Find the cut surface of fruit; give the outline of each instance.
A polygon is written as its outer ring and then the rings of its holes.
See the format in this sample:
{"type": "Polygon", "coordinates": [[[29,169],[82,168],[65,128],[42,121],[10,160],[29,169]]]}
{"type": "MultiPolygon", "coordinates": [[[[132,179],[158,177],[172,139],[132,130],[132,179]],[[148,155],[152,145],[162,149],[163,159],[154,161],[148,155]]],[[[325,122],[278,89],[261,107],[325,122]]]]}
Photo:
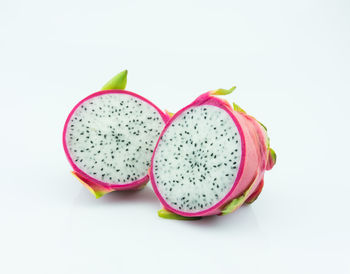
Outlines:
{"type": "Polygon", "coordinates": [[[168,122],[160,135],[152,156],[150,174],[152,186],[165,211],[160,211],[159,217],[178,219],[176,215],[187,217],[198,217],[214,215],[225,215],[233,212],[244,204],[253,202],[259,195],[262,189],[265,170],[272,168],[276,161],[276,156],[274,152],[269,146],[269,139],[266,128],[253,117],[247,114],[236,104],[232,105],[227,100],[218,98],[214,95],[226,95],[233,91],[234,87],[228,90],[222,89],[207,92],[201,95],[190,104],[174,114],[168,122]]]}
{"type": "Polygon", "coordinates": [[[220,202],[231,190],[237,178],[241,164],[242,152],[242,143],[240,131],[236,124],[233,116],[226,110],[216,105],[204,105],[188,108],[175,117],[166,128],[159,141],[154,154],[152,171],[157,190],[164,201],[171,209],[189,213],[194,213],[206,210],[220,202]]]}
{"type": "Polygon", "coordinates": [[[64,129],[63,138],[64,148],[68,159],[76,172],[84,178],[91,181],[109,186],[117,185],[122,187],[130,184],[145,183],[148,179],[147,172],[150,166],[150,161],[155,144],[168,117],[148,100],[134,93],[122,90],[108,90],[95,93],[78,103],[68,116],[64,129]]]}

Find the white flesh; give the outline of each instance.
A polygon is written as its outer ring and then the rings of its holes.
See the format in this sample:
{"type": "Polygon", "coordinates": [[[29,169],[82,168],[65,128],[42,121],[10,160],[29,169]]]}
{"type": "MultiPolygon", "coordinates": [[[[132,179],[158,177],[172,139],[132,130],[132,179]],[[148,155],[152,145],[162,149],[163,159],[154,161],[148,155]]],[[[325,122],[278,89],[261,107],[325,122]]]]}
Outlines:
{"type": "Polygon", "coordinates": [[[241,156],[241,138],[238,130],[234,122],[227,112],[220,108],[210,105],[201,106],[190,108],[175,119],[161,138],[154,157],[154,166],[153,170],[157,187],[161,195],[170,206],[178,210],[186,212],[198,212],[209,208],[220,201],[231,189],[236,178],[240,164],[241,156]]]}
{"type": "Polygon", "coordinates": [[[111,184],[126,184],[140,179],[147,175],[153,150],[160,133],[164,126],[164,122],[156,109],[147,103],[133,96],[125,94],[104,94],[90,99],[81,104],[71,118],[68,125],[66,137],[67,146],[73,162],[84,172],[96,179],[111,184]]]}

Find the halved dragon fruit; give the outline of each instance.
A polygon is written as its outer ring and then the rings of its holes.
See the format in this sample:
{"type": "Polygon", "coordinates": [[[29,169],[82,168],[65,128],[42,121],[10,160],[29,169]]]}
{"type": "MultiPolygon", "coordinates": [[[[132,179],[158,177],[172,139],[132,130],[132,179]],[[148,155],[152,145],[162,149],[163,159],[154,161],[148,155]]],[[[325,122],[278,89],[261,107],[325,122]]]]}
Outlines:
{"type": "Polygon", "coordinates": [[[74,171],[72,173],[98,198],[111,191],[117,190],[138,189],[147,183],[149,179],[148,172],[151,158],[155,144],[169,116],[148,100],[132,92],[123,90],[126,84],[127,71],[123,71],[112,79],[104,86],[103,90],[90,95],[78,103],[70,113],[64,126],[63,137],[63,144],[66,155],[74,171]]]}
{"type": "Polygon", "coordinates": [[[174,115],[163,130],[154,150],[151,164],[150,175],[153,188],[164,208],[158,212],[159,216],[166,218],[184,219],[203,216],[228,214],[239,208],[242,204],[253,202],[261,192],[263,185],[263,179],[265,170],[271,169],[276,161],[276,155],[269,145],[269,140],[265,127],[253,117],[248,115],[236,104],[232,106],[225,100],[220,99],[212,95],[224,95],[232,92],[235,87],[229,90],[220,89],[206,93],[198,97],[195,101],[178,112],[174,115]]]}

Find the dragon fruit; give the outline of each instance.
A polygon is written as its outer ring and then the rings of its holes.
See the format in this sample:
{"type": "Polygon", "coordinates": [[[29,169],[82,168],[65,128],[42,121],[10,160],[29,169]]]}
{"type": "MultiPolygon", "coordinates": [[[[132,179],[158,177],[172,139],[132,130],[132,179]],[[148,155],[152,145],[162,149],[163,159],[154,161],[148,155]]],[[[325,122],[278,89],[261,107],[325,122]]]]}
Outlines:
{"type": "Polygon", "coordinates": [[[123,71],[110,80],[100,91],[92,94],[78,103],[70,113],[64,125],[63,138],[64,150],[69,162],[73,168],[72,174],[98,198],[109,192],[117,190],[137,189],[143,187],[149,180],[148,171],[153,150],[156,142],[169,116],[148,100],[132,92],[124,90],[126,83],[127,71],[123,71]]]}
{"type": "Polygon", "coordinates": [[[161,134],[154,150],[151,162],[150,177],[154,191],[164,207],[158,213],[159,217],[178,219],[196,219],[203,216],[214,215],[223,215],[233,212],[245,203],[252,203],[259,195],[263,187],[265,170],[271,169],[276,161],[276,154],[270,147],[266,127],[249,115],[235,103],[231,105],[225,100],[219,98],[213,95],[223,95],[231,93],[235,88],[228,90],[220,89],[205,93],[197,98],[194,102],[177,112],[166,125],[161,134]]]}

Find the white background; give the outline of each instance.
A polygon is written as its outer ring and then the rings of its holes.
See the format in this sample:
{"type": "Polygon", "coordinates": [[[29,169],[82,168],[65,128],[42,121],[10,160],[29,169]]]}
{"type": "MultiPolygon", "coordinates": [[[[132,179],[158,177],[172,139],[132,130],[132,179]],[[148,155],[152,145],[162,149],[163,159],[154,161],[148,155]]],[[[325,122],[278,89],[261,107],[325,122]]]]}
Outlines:
{"type": "Polygon", "coordinates": [[[0,0],[0,114],[1,124],[0,269],[5,273],[214,273],[350,273],[349,159],[350,25],[350,4],[349,0],[311,1],[302,0],[230,1],[120,1],[114,0],[86,1],[26,1],[0,0]],[[160,107],[175,111],[192,102],[198,95],[209,90],[237,85],[235,93],[225,98],[236,102],[266,125],[278,158],[276,166],[265,175],[265,187],[259,199],[253,204],[227,216],[206,218],[196,222],[164,220],[156,216],[160,205],[149,184],[143,191],[109,194],[97,200],[70,175],[70,167],[63,152],[61,137],[64,122],[70,110],[79,100],[96,91],[110,78],[123,69],[129,69],[128,90],[136,92],[151,100],[160,107]]]}

